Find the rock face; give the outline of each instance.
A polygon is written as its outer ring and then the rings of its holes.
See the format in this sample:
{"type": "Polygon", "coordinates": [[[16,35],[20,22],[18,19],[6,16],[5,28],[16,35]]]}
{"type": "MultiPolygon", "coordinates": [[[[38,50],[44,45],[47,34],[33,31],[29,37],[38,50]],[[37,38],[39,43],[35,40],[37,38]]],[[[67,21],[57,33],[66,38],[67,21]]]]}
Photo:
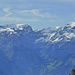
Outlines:
{"type": "Polygon", "coordinates": [[[72,68],[71,74],[68,75],[75,75],[75,70],[73,69],[72,68]]]}
{"type": "Polygon", "coordinates": [[[0,75],[68,75],[69,71],[73,68],[75,68],[75,24],[74,22],[69,24],[63,28],[57,27],[53,28],[49,27],[50,28],[40,30],[38,31],[34,31],[31,26],[22,24],[15,24],[17,25],[11,24],[13,25],[0,26],[0,75]]]}

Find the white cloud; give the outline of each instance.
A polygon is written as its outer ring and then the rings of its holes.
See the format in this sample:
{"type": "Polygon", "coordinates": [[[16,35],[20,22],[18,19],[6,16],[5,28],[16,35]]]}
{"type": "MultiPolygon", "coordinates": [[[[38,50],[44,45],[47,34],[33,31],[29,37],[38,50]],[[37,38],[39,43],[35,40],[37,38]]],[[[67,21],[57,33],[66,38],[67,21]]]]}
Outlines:
{"type": "MultiPolygon", "coordinates": [[[[0,17],[0,21],[3,22],[9,22],[7,23],[12,22],[39,22],[44,20],[45,18],[47,21],[47,18],[50,19],[57,17],[54,15],[52,15],[46,12],[41,12],[41,10],[31,9],[33,10],[13,10],[10,8],[3,8],[3,10],[5,14],[4,16],[0,17]],[[14,15],[15,15],[17,16],[13,16],[14,15]],[[17,14],[18,14],[19,15],[17,15],[17,14]]],[[[52,21],[52,20],[51,19],[51,21],[52,21]]]]}
{"type": "Polygon", "coordinates": [[[48,18],[55,18],[56,16],[57,15],[53,15],[49,13],[45,12],[44,13],[40,11],[42,10],[33,9],[31,10],[17,10],[16,12],[25,16],[31,16],[35,17],[48,18]]]}
{"type": "Polygon", "coordinates": [[[3,10],[6,14],[4,16],[0,17],[0,21],[3,22],[37,22],[37,19],[35,18],[24,18],[16,16],[14,18],[12,14],[15,14],[9,10],[11,10],[11,8],[3,8],[3,10]]]}
{"type": "Polygon", "coordinates": [[[7,17],[13,14],[12,13],[10,10],[12,8],[3,8],[3,11],[7,14],[3,17],[7,17]]]}

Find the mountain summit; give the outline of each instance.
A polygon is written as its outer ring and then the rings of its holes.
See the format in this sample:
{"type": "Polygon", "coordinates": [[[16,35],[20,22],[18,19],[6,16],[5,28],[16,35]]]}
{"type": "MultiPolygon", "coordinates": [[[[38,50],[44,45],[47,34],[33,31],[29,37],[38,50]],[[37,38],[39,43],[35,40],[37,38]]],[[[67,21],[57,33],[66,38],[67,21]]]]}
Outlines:
{"type": "Polygon", "coordinates": [[[68,25],[68,26],[73,27],[75,26],[75,22],[70,22],[68,25]]]}
{"type": "Polygon", "coordinates": [[[72,28],[73,30],[75,27],[75,22],[71,22],[69,23],[64,27],[70,29],[72,28]]]}
{"type": "Polygon", "coordinates": [[[0,32],[9,32],[10,34],[14,33],[14,34],[18,31],[25,31],[29,32],[33,31],[31,27],[31,26],[23,24],[10,24],[12,25],[0,26],[0,32]]]}

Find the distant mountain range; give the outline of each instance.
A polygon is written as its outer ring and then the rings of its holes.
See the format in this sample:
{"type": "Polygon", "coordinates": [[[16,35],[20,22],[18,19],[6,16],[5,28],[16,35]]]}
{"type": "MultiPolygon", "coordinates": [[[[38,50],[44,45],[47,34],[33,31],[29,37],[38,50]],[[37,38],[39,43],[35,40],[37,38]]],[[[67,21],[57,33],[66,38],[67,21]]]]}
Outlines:
{"type": "Polygon", "coordinates": [[[62,28],[58,26],[54,28],[49,27],[49,28],[36,31],[32,29],[32,27],[28,25],[20,24],[13,24],[4,26],[0,26],[0,75],[69,75],[71,69],[75,68],[75,22],[73,22],[68,24],[63,28],[62,28]]]}

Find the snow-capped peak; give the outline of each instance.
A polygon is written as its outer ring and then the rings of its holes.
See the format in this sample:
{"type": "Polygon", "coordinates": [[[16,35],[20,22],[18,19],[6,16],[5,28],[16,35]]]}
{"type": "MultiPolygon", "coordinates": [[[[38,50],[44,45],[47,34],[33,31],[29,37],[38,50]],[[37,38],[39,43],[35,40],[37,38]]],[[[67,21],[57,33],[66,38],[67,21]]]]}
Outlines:
{"type": "Polygon", "coordinates": [[[10,34],[15,33],[16,33],[13,29],[9,28],[0,28],[0,32],[9,32],[10,34]]]}
{"type": "Polygon", "coordinates": [[[56,25],[56,29],[59,29],[61,27],[57,26],[56,25]]]}
{"type": "Polygon", "coordinates": [[[31,26],[23,24],[9,24],[11,25],[0,26],[0,32],[9,32],[10,34],[15,33],[17,33],[16,29],[17,30],[23,31],[22,30],[27,32],[31,32],[32,30],[31,26]]]}
{"type": "Polygon", "coordinates": [[[16,24],[16,28],[19,30],[25,30],[32,31],[32,30],[31,26],[23,24],[16,24]]]}
{"type": "Polygon", "coordinates": [[[70,24],[69,22],[69,26],[74,27],[75,26],[75,22],[71,22],[70,24]]]}
{"type": "Polygon", "coordinates": [[[71,22],[67,24],[64,28],[64,30],[68,30],[69,31],[71,29],[75,29],[75,22],[71,22]]]}
{"type": "Polygon", "coordinates": [[[68,23],[66,27],[68,28],[72,28],[75,27],[75,22],[71,22],[69,23],[68,23]]]}
{"type": "Polygon", "coordinates": [[[23,30],[23,27],[26,25],[22,24],[16,24],[17,29],[23,30]]]}

